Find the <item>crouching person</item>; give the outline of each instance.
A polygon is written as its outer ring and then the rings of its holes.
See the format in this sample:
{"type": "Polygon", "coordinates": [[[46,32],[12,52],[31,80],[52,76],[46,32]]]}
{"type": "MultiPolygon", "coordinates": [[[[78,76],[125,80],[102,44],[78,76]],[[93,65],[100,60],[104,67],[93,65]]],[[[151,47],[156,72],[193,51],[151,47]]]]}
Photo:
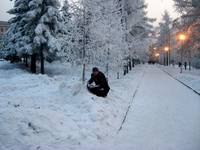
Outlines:
{"type": "Polygon", "coordinates": [[[100,72],[98,68],[94,67],[96,68],[93,68],[91,76],[91,78],[88,82],[87,87],[88,89],[91,93],[96,95],[97,96],[102,97],[106,97],[110,89],[109,84],[108,86],[108,82],[105,76],[102,72],[100,72]]]}

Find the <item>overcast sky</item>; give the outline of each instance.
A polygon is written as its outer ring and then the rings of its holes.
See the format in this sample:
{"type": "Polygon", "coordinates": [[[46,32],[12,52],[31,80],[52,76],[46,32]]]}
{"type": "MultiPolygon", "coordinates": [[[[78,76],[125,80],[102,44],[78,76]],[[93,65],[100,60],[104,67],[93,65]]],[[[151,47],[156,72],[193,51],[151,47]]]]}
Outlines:
{"type": "Polygon", "coordinates": [[[157,22],[155,24],[157,25],[159,21],[160,21],[165,10],[166,10],[170,13],[171,17],[175,19],[176,17],[177,19],[178,15],[175,10],[173,4],[174,6],[173,0],[146,0],[146,1],[148,5],[148,16],[153,18],[157,18],[157,22]]]}
{"type": "MultiPolygon", "coordinates": [[[[157,22],[154,24],[158,24],[158,23],[161,19],[162,15],[164,11],[164,10],[168,10],[169,11],[171,16],[174,18],[178,17],[177,16],[173,7],[173,0],[146,0],[146,1],[148,4],[148,16],[152,18],[157,18],[157,22]]],[[[0,5],[0,14],[1,12],[0,19],[2,21],[6,21],[12,16],[10,16],[6,13],[11,7],[12,9],[13,4],[14,3],[9,1],[11,0],[1,0],[0,5]]]]}

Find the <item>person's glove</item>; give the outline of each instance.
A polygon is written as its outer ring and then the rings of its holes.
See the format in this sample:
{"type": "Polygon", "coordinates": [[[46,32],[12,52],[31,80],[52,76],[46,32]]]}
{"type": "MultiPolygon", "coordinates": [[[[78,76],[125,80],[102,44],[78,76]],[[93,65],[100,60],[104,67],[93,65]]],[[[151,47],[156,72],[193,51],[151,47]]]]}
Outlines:
{"type": "Polygon", "coordinates": [[[90,84],[86,85],[90,88],[96,88],[100,86],[98,85],[90,84]]]}
{"type": "Polygon", "coordinates": [[[92,88],[94,88],[94,85],[90,84],[88,84],[87,87],[92,88]]]}

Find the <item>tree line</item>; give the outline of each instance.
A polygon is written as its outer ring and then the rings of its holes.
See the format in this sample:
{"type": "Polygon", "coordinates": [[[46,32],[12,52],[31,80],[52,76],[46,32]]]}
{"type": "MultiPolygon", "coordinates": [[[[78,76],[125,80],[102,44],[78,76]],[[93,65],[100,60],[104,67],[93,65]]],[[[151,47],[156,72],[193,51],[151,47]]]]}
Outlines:
{"type": "Polygon", "coordinates": [[[1,51],[1,55],[5,58],[13,60],[18,59],[23,60],[30,68],[33,73],[36,73],[36,62],[40,62],[41,73],[45,73],[44,65],[45,61],[50,62],[57,60],[64,62],[68,62],[72,64],[94,64],[108,69],[110,67],[118,69],[124,66],[124,60],[134,58],[145,60],[147,57],[147,49],[149,41],[149,35],[152,31],[151,23],[153,20],[147,17],[146,6],[144,0],[131,0],[127,1],[119,0],[85,0],[71,1],[65,0],[60,2],[57,0],[14,0],[14,6],[11,10],[7,11],[14,16],[9,21],[10,27],[3,40],[4,49],[1,51]]]}
{"type": "MultiPolygon", "coordinates": [[[[164,51],[164,47],[169,47],[170,56],[170,64],[173,64],[180,63],[182,59],[187,65],[188,63],[190,70],[192,66],[198,68],[200,68],[200,46],[199,42],[200,28],[200,2],[195,0],[174,0],[174,6],[176,10],[180,15],[180,17],[173,20],[167,11],[166,10],[164,14],[162,20],[159,25],[157,33],[158,33],[157,40],[153,47],[157,48],[156,52],[160,51],[159,52],[161,56],[161,60],[160,60],[162,64],[166,64],[166,52],[164,51]],[[186,38],[182,43],[179,39],[179,34],[183,34],[187,37],[186,38]]],[[[155,54],[153,48],[151,48],[153,53],[155,54]]]]}

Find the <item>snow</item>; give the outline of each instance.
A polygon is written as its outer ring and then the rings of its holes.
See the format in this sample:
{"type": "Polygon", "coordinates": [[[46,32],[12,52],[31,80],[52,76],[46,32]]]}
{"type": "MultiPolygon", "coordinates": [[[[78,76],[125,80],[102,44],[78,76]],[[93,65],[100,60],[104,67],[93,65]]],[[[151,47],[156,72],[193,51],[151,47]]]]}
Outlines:
{"type": "MultiPolygon", "coordinates": [[[[141,69],[138,67],[134,73],[134,76],[130,75],[119,80],[111,79],[111,91],[109,96],[105,99],[96,97],[87,92],[85,86],[80,82],[81,68],[73,67],[69,65],[58,65],[58,63],[51,65],[47,65],[47,70],[50,75],[34,75],[20,69],[21,66],[15,65],[2,61],[0,64],[0,125],[0,149],[6,150],[9,149],[22,150],[33,149],[52,150],[56,149],[61,150],[66,149],[82,149],[85,147],[90,147],[94,148],[95,144],[102,143],[112,136],[117,132],[129,103],[132,92],[136,86],[137,80],[141,75],[141,69]],[[132,80],[136,82],[130,86],[128,82],[132,80]],[[57,72],[53,72],[56,68],[57,72]]],[[[86,74],[89,76],[89,69],[86,74]]]]}
{"type": "MultiPolygon", "coordinates": [[[[196,94],[175,80],[155,66],[142,65],[135,68],[132,72],[118,80],[112,74],[109,79],[111,90],[107,98],[99,98],[88,93],[84,85],[80,82],[81,71],[81,67],[73,66],[56,62],[53,64],[46,64],[47,68],[47,75],[35,75],[21,69],[21,65],[10,64],[4,61],[0,61],[0,144],[0,149],[4,150],[8,150],[12,149],[17,150],[33,150],[37,149],[44,150],[62,150],[66,149],[81,150],[85,149],[90,150],[119,150],[123,149],[130,150],[161,150],[175,150],[179,149],[184,150],[199,150],[200,146],[199,142],[200,140],[200,97],[196,94]],[[119,129],[125,116],[129,104],[131,105],[130,110],[121,131],[119,129]],[[132,96],[136,90],[135,97],[132,96]]],[[[90,74],[91,67],[87,65],[87,78],[90,74]]]]}
{"type": "Polygon", "coordinates": [[[105,149],[124,150],[192,150],[200,150],[200,113],[199,115],[200,107],[200,97],[192,91],[178,82],[174,80],[168,75],[158,68],[154,66],[146,66],[145,73],[136,95],[134,98],[134,102],[131,108],[129,113],[125,124],[118,136],[111,140],[107,142],[107,144],[99,147],[98,150],[105,149]]]}
{"type": "Polygon", "coordinates": [[[183,83],[184,84],[188,86],[196,92],[200,94],[200,71],[199,69],[195,69],[193,67],[191,71],[190,72],[188,67],[187,70],[184,70],[183,68],[183,72],[181,75],[180,70],[181,69],[177,67],[179,66],[173,66],[175,67],[162,67],[163,70],[167,72],[176,79],[183,83]]]}

